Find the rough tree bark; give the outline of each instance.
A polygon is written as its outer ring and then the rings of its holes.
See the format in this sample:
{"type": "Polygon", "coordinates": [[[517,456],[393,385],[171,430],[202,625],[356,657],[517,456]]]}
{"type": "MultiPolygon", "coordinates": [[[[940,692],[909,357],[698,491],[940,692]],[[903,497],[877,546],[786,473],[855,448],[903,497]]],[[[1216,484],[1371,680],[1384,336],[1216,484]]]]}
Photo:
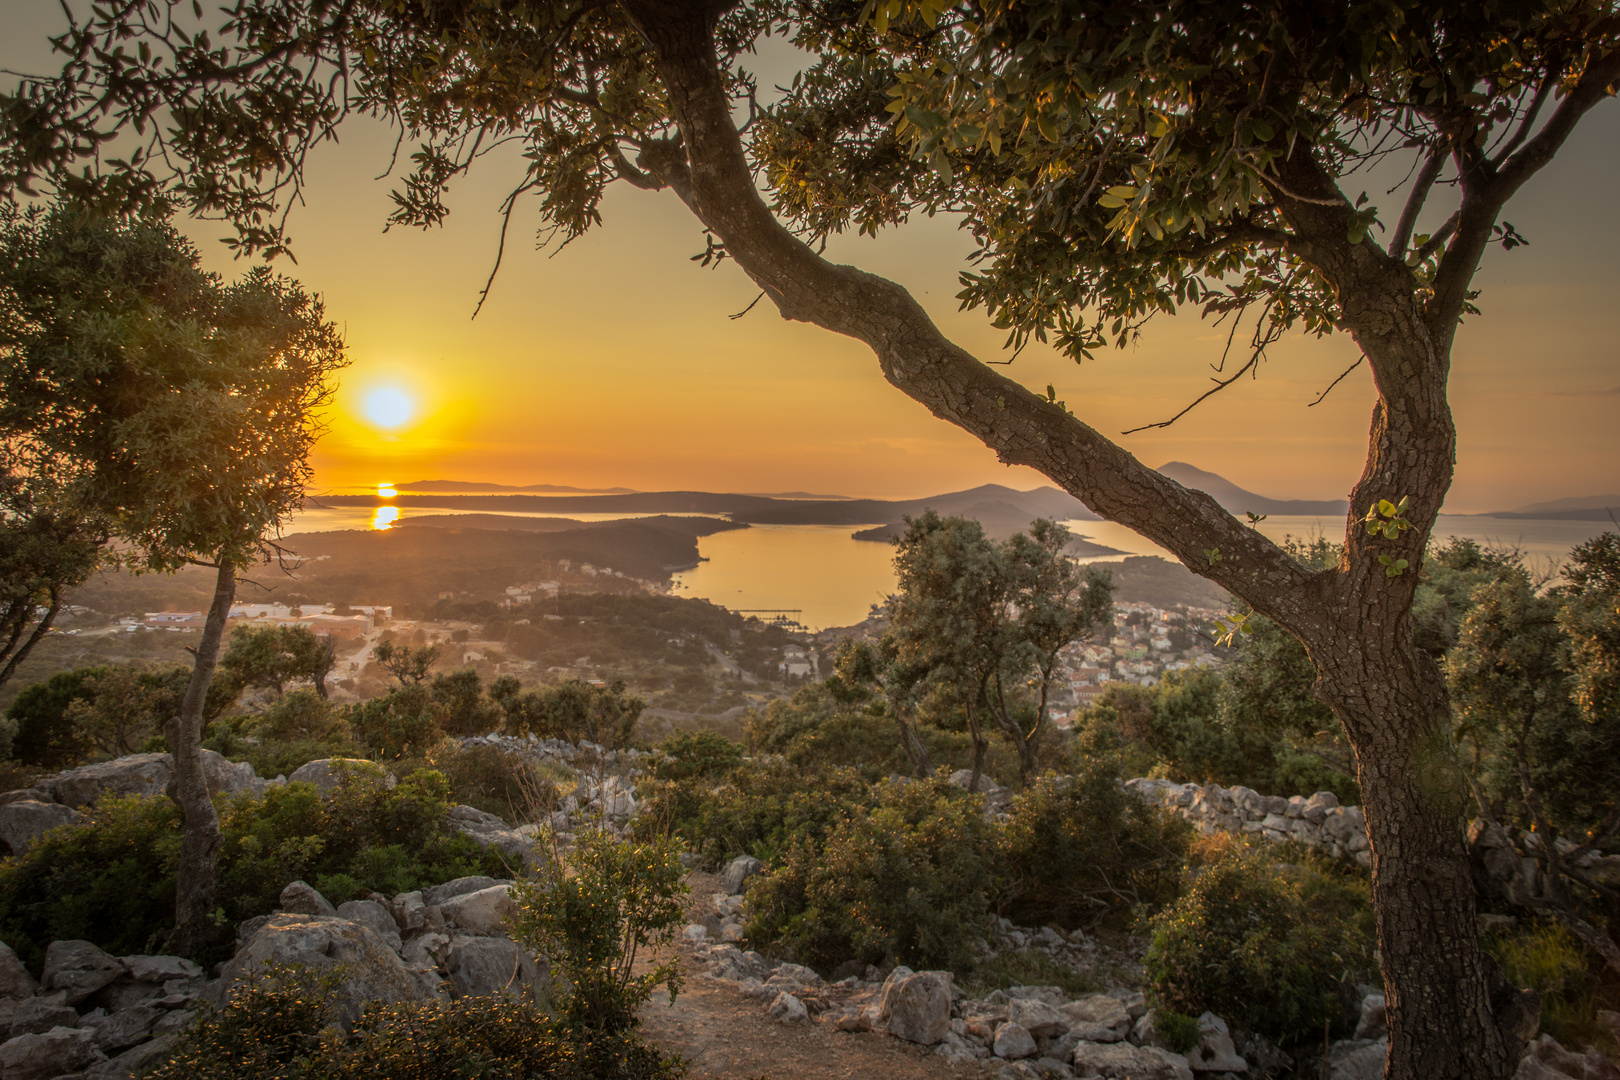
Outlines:
{"type": "Polygon", "coordinates": [[[1543,127],[1503,168],[1458,151],[1464,200],[1452,242],[1421,307],[1404,263],[1371,243],[1347,242],[1351,207],[1305,147],[1286,158],[1274,193],[1294,233],[1261,237],[1316,267],[1336,291],[1345,325],[1368,358],[1378,394],[1364,472],[1353,490],[1343,559],[1336,569],[1315,573],[1236,520],[1203,492],[1188,490],[1152,469],[1064,410],[987,367],[945,338],[901,285],[823,259],[783,228],[760,198],[731,114],[711,31],[727,1],[624,0],[654,54],[682,138],[644,149],[637,164],[682,200],[788,319],[808,322],[869,344],[889,382],[933,412],[978,437],[1006,463],[1034,466],[1106,519],[1132,527],[1285,628],[1304,644],[1318,672],[1317,692],[1339,717],[1356,752],[1368,826],[1379,937],[1390,1004],[1391,1040],[1386,1076],[1399,1080],[1483,1080],[1510,1076],[1540,1011],[1534,994],[1513,989],[1480,947],[1461,822],[1466,779],[1452,752],[1446,687],[1432,661],[1414,647],[1410,609],[1420,559],[1452,477],[1455,435],[1446,395],[1450,348],[1471,279],[1500,209],[1519,186],[1551,158],[1582,115],[1620,74],[1620,56],[1596,61],[1543,127]],[[1411,527],[1393,539],[1368,537],[1358,520],[1382,499],[1404,499],[1411,527]],[[1406,559],[1412,571],[1389,577],[1378,558],[1406,559]]]}
{"type": "Polygon", "coordinates": [[[216,666],[222,637],[234,596],[236,581],[235,566],[228,560],[222,560],[218,568],[215,591],[179,714],[166,721],[165,732],[173,762],[173,772],[167,794],[182,810],[183,838],[177,876],[174,931],[168,947],[180,955],[200,957],[220,932],[215,920],[215,859],[221,838],[220,820],[208,789],[202,765],[201,743],[206,697],[216,666]]]}

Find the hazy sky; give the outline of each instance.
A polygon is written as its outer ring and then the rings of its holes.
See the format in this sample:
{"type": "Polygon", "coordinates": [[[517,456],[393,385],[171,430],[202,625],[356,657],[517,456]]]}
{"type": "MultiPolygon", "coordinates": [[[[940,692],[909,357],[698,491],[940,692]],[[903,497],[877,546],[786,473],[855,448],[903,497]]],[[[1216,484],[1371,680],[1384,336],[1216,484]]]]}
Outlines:
{"type": "MultiPolygon", "coordinates": [[[[452,193],[453,213],[440,230],[383,232],[392,183],[372,179],[386,167],[392,139],[382,127],[357,123],[312,158],[305,206],[291,218],[296,262],[277,265],[323,295],[330,315],[344,327],[352,358],[326,437],[316,449],[317,481],[329,487],[434,478],[602,486],[914,496],[995,481],[1026,488],[1046,481],[1034,471],[1002,467],[982,445],[888,387],[866,347],[803,324],[785,322],[763,301],[741,320],[731,320],[758,292],[734,266],[705,270],[689,258],[703,249],[701,229],[673,195],[616,187],[603,205],[604,226],[552,256],[534,251],[532,219],[519,208],[494,292],[475,322],[469,318],[495,254],[498,203],[520,172],[515,158],[488,161],[452,193]],[[367,418],[366,401],[379,388],[404,391],[414,415],[390,431],[367,418]]],[[[1491,248],[1475,281],[1483,314],[1466,322],[1453,353],[1452,401],[1460,432],[1458,471],[1447,509],[1478,512],[1568,496],[1620,492],[1619,200],[1614,199],[1620,154],[1620,103],[1595,109],[1554,164],[1522,191],[1504,215],[1531,243],[1510,253],[1491,248]]],[[[1256,380],[1231,387],[1170,428],[1120,438],[1149,465],[1182,459],[1272,497],[1331,498],[1344,496],[1363,463],[1372,396],[1365,368],[1348,377],[1321,406],[1306,407],[1357,355],[1353,342],[1344,337],[1281,342],[1256,380]]],[[[1202,391],[1226,334],[1189,316],[1151,323],[1140,346],[1078,366],[1032,347],[1007,371],[1033,388],[1052,383],[1078,417],[1109,433],[1169,416],[1202,391]]],[[[879,237],[835,241],[829,255],[903,282],[956,340],[985,358],[1000,358],[1002,337],[981,314],[956,311],[956,278],[971,243],[947,220],[920,221],[879,237]]],[[[61,26],[56,0],[11,0],[0,13],[0,66],[38,71],[53,67],[43,37],[61,26]]],[[[231,276],[246,269],[219,245],[216,225],[187,223],[210,267],[231,276]]]]}

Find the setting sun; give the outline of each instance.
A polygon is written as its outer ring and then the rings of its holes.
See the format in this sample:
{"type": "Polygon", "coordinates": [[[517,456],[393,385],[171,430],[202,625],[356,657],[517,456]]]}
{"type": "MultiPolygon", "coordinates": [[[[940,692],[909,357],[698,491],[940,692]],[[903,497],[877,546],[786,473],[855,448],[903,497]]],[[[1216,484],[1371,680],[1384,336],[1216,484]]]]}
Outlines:
{"type": "Polygon", "coordinates": [[[388,429],[397,428],[409,421],[416,414],[416,403],[410,395],[397,386],[384,386],[372,390],[366,397],[364,403],[364,413],[371,422],[379,427],[388,429]]]}

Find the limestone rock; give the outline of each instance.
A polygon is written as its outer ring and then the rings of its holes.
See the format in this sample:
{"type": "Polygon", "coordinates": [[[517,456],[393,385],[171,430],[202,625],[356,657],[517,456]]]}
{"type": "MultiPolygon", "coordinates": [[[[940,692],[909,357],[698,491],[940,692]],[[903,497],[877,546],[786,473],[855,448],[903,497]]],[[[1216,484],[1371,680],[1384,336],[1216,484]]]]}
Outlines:
{"type": "Polygon", "coordinates": [[[1067,1016],[1056,1008],[1040,1000],[1012,1000],[1007,1005],[1008,1022],[1020,1026],[1035,1038],[1056,1038],[1066,1033],[1070,1026],[1067,1016]]]}
{"type": "Polygon", "coordinates": [[[1201,1037],[1199,1045],[1186,1055],[1189,1066],[1196,1072],[1245,1072],[1248,1068],[1248,1062],[1238,1055],[1226,1023],[1212,1013],[1206,1011],[1199,1018],[1201,1037]]]}
{"type": "MultiPolygon", "coordinates": [[[[58,803],[72,807],[92,806],[103,797],[131,795],[152,796],[163,794],[173,774],[173,758],[167,753],[142,753],[72,769],[40,782],[39,787],[50,792],[58,803]]],[[[247,791],[262,792],[266,785],[248,763],[233,763],[215,751],[204,749],[201,754],[205,782],[211,794],[247,791]]]]}
{"type": "MultiPolygon", "coordinates": [[[[879,1016],[886,1022],[890,1034],[910,1042],[930,1046],[939,1043],[950,1028],[953,976],[950,972],[930,971],[912,973],[908,972],[896,980],[893,972],[882,993],[879,1016]]],[[[906,970],[898,967],[895,972],[906,970]]]]}
{"type": "Polygon", "coordinates": [[[510,828],[505,821],[496,816],[470,806],[458,805],[450,809],[446,817],[453,828],[480,846],[497,852],[513,863],[527,865],[535,861],[533,841],[528,837],[510,828]]]}
{"type": "Polygon", "coordinates": [[[399,932],[407,934],[423,929],[425,922],[425,912],[426,904],[420,890],[401,894],[393,898],[390,907],[399,932]]]}
{"type": "Polygon", "coordinates": [[[5,943],[0,943],[0,999],[32,997],[39,989],[38,983],[11,949],[5,943]]]}
{"type": "Polygon", "coordinates": [[[420,895],[425,907],[438,906],[453,898],[485,889],[503,883],[495,879],[481,874],[457,879],[422,890],[420,895]]]}
{"type": "Polygon", "coordinates": [[[1382,1080],[1389,1041],[1385,1038],[1374,1041],[1361,1039],[1341,1040],[1332,1044],[1328,1050],[1326,1080],[1382,1080]]]}
{"type": "Polygon", "coordinates": [[[76,1010],[64,1004],[61,992],[47,996],[0,1002],[0,1041],[26,1034],[45,1032],[56,1026],[75,1027],[80,1020],[76,1010]]]}
{"type": "Polygon", "coordinates": [[[440,906],[444,918],[449,925],[480,935],[498,935],[506,933],[508,920],[517,914],[517,904],[509,894],[510,885],[503,883],[449,899],[440,906]]]}
{"type": "Polygon", "coordinates": [[[786,1024],[805,1023],[809,1021],[808,1011],[802,1001],[792,993],[779,992],[768,1009],[768,1014],[774,1019],[786,1024]]]}
{"type": "Polygon", "coordinates": [[[1382,994],[1373,993],[1366,996],[1362,1001],[1359,1020],[1355,1032],[1355,1038],[1374,1040],[1388,1035],[1386,997],[1382,994]]]}
{"type": "Polygon", "coordinates": [[[1102,1077],[1108,1080],[1195,1080],[1185,1057],[1154,1046],[1134,1046],[1128,1043],[1112,1043],[1104,1044],[1081,1042],[1075,1045],[1071,1061],[1077,1075],[1102,1077]]]}
{"type": "Polygon", "coordinates": [[[42,973],[41,985],[45,991],[65,991],[65,1004],[76,1005],[126,973],[123,963],[85,940],[53,941],[47,948],[42,973]]]}
{"type": "Polygon", "coordinates": [[[539,972],[527,952],[510,940],[502,938],[458,936],[451,939],[445,962],[445,969],[456,997],[485,996],[520,992],[523,987],[533,985],[539,980],[539,972]]]}
{"type": "Polygon", "coordinates": [[[323,795],[338,788],[340,775],[346,771],[354,775],[380,777],[386,787],[393,788],[397,782],[394,776],[376,763],[365,759],[325,758],[309,762],[295,770],[287,779],[289,783],[298,782],[313,784],[323,795]]]}
{"type": "Polygon", "coordinates": [[[746,855],[741,855],[731,860],[722,871],[720,886],[728,896],[745,892],[745,884],[748,878],[762,871],[763,865],[759,859],[746,855]]]}
{"type": "Polygon", "coordinates": [[[163,983],[176,979],[202,979],[205,974],[201,966],[188,959],[164,955],[134,955],[120,958],[131,978],[140,982],[163,983]]]}
{"type": "Polygon", "coordinates": [[[123,1050],[146,1038],[159,1018],[165,1015],[167,1011],[153,1006],[143,1004],[114,1013],[97,1017],[85,1016],[79,1025],[92,1031],[96,1045],[105,1052],[111,1053],[123,1050]]]}
{"type": "Polygon", "coordinates": [[[430,995],[382,938],[367,926],[334,917],[282,913],[272,916],[226,966],[222,974],[227,995],[260,975],[264,964],[291,965],[300,963],[316,973],[340,964],[345,968],[344,977],[333,992],[347,1021],[357,1020],[365,1004],[374,1001],[390,1004],[425,999],[430,995]]]}
{"type": "Polygon", "coordinates": [[[1061,1006],[1067,1001],[1067,995],[1060,986],[1014,986],[1002,992],[1008,1000],[1030,1000],[1043,1002],[1056,1008],[1061,1006]]]}
{"type": "Polygon", "coordinates": [[[397,952],[402,948],[402,941],[395,918],[388,908],[373,900],[350,900],[338,906],[336,913],[339,917],[368,926],[375,931],[397,952]]]}
{"type": "Polygon", "coordinates": [[[301,880],[297,880],[288,884],[281,892],[278,903],[278,910],[287,914],[336,917],[338,913],[331,903],[314,888],[301,880]]]}
{"type": "Polygon", "coordinates": [[[0,806],[0,842],[4,843],[12,855],[20,856],[25,852],[47,832],[62,825],[76,823],[82,816],[72,808],[52,802],[21,800],[0,806]]]}
{"type": "Polygon", "coordinates": [[[46,1080],[79,1072],[105,1059],[105,1055],[95,1046],[93,1034],[89,1029],[54,1027],[47,1031],[20,1035],[0,1045],[0,1076],[8,1080],[46,1080]]]}
{"type": "Polygon", "coordinates": [[[1037,1049],[1037,1045],[1031,1033],[1016,1022],[1008,1021],[997,1028],[993,1045],[993,1052],[997,1057],[1005,1059],[1020,1059],[1035,1056],[1037,1049]]]}
{"type": "Polygon", "coordinates": [[[83,1073],[88,1080],[127,1080],[162,1060],[171,1050],[176,1037],[172,1034],[160,1034],[155,1038],[134,1046],[113,1058],[93,1065],[83,1073]]]}
{"type": "Polygon", "coordinates": [[[1126,1004],[1111,995],[1097,994],[1064,1004],[1060,1010],[1069,1023],[1069,1029],[1085,1041],[1103,1043],[1120,1042],[1131,1031],[1131,1019],[1126,1004]]]}

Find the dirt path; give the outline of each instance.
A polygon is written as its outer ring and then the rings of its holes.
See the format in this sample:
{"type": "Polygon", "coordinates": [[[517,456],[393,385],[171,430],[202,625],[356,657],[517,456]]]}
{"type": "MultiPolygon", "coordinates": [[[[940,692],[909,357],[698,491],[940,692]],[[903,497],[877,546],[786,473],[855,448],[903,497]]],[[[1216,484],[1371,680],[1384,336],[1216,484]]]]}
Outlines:
{"type": "MultiPolygon", "coordinates": [[[[767,1015],[764,1005],[741,994],[735,984],[705,975],[686,949],[679,954],[687,983],[672,1007],[662,989],[639,1013],[643,1032],[654,1044],[689,1061],[693,1080],[814,1080],[820,1078],[879,1078],[883,1080],[985,1080],[983,1067],[951,1063],[926,1048],[881,1034],[836,1031],[825,1023],[782,1024],[767,1015]]],[[[692,891],[688,915],[696,922],[710,906],[710,897],[717,891],[715,875],[694,873],[688,876],[692,891]]]]}

